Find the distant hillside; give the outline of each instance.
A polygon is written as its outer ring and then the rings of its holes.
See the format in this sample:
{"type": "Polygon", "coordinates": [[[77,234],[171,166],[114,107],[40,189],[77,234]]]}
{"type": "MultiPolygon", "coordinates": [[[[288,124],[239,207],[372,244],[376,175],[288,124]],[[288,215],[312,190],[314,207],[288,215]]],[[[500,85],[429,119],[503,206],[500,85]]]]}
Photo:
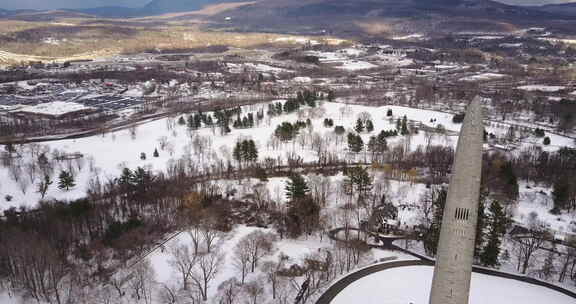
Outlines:
{"type": "Polygon", "coordinates": [[[180,12],[195,11],[199,10],[208,5],[221,4],[219,3],[241,2],[247,0],[152,0],[151,2],[138,11],[140,15],[156,15],[168,13],[175,13],[180,12]]]}
{"type": "Polygon", "coordinates": [[[97,16],[102,17],[120,18],[125,17],[137,17],[161,15],[162,14],[195,11],[199,10],[208,5],[230,2],[240,2],[246,0],[151,0],[148,4],[143,7],[138,8],[116,7],[114,6],[100,7],[85,9],[73,10],[75,11],[97,16]]]}
{"type": "Polygon", "coordinates": [[[535,8],[539,10],[550,13],[567,16],[576,16],[576,3],[568,3],[564,4],[559,4],[547,5],[535,8]]]}
{"type": "Polygon", "coordinates": [[[229,11],[211,19],[217,22],[227,16],[232,17],[233,22],[220,24],[223,29],[232,26],[241,31],[265,31],[309,34],[332,33],[347,34],[351,37],[371,30],[371,24],[383,28],[385,32],[404,31],[408,28],[421,32],[440,32],[447,33],[461,31],[497,31],[514,30],[516,24],[524,25],[534,23],[546,23],[562,19],[560,15],[534,9],[509,5],[487,0],[300,0],[296,1],[276,0],[264,0],[229,11]]]}
{"type": "Polygon", "coordinates": [[[101,7],[73,10],[75,11],[91,15],[102,17],[115,18],[132,17],[141,15],[141,8],[114,7],[116,6],[107,6],[105,7],[101,7]]]}

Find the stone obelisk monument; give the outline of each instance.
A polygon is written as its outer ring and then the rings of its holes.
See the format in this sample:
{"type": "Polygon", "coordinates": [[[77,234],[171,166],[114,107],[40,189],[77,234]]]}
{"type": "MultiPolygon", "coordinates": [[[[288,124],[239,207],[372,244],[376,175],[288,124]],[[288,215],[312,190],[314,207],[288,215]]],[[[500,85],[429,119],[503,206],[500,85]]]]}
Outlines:
{"type": "Polygon", "coordinates": [[[481,173],[483,136],[482,109],[480,97],[476,97],[468,106],[458,142],[446,203],[443,216],[429,304],[468,304],[475,241],[481,173]]]}

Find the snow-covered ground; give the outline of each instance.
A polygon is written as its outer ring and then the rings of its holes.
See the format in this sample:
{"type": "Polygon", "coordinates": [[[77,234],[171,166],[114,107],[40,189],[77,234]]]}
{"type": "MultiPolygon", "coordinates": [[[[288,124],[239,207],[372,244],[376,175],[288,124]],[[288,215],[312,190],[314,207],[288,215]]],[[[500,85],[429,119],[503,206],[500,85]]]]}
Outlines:
{"type": "Polygon", "coordinates": [[[514,206],[513,211],[514,220],[527,226],[531,220],[531,214],[534,213],[538,215],[537,219],[546,223],[550,229],[562,233],[576,233],[576,223],[574,220],[574,214],[565,213],[560,215],[554,215],[549,212],[553,207],[553,200],[551,188],[546,187],[530,185],[524,182],[520,182],[519,185],[519,200],[521,203],[514,206]]]}
{"type": "Polygon", "coordinates": [[[246,71],[258,72],[267,73],[277,73],[292,72],[288,70],[260,63],[245,63],[241,64],[231,63],[227,63],[228,70],[232,73],[243,73],[246,71]]]}
{"type": "MultiPolygon", "coordinates": [[[[375,135],[382,130],[395,129],[396,120],[406,115],[408,119],[423,122],[432,127],[442,124],[447,130],[459,131],[460,125],[452,123],[452,115],[439,112],[395,106],[372,107],[325,102],[317,108],[300,110],[300,112],[275,117],[265,118],[260,125],[250,129],[233,129],[229,135],[221,136],[217,129],[205,128],[193,131],[176,123],[177,118],[167,118],[146,123],[131,130],[124,130],[78,139],[62,140],[39,144],[42,149],[57,150],[63,153],[79,153],[84,156],[79,165],[73,160],[58,162],[52,180],[56,180],[60,169],[76,168],[76,187],[69,191],[61,191],[53,184],[48,191],[47,198],[66,199],[80,198],[86,193],[89,181],[98,176],[102,182],[117,177],[123,168],[148,167],[157,171],[165,170],[169,161],[173,161],[189,155],[196,163],[209,165],[218,161],[230,159],[233,146],[240,138],[254,138],[259,150],[259,159],[283,157],[292,152],[296,153],[306,161],[317,160],[317,154],[307,146],[301,146],[297,140],[287,143],[282,143],[276,148],[270,145],[275,127],[285,121],[293,122],[311,117],[312,127],[301,132],[303,137],[315,134],[324,138],[331,138],[330,151],[338,153],[343,157],[347,155],[347,147],[345,138],[336,138],[332,128],[324,128],[323,118],[333,118],[335,125],[342,125],[351,132],[359,114],[363,112],[370,113],[375,127],[374,132],[361,134],[366,144],[370,136],[375,135]],[[167,144],[164,150],[160,149],[159,139],[166,136],[167,144]],[[385,115],[388,108],[393,111],[394,116],[390,119],[385,115]],[[153,157],[152,152],[157,148],[159,152],[159,157],[153,157]],[[198,141],[203,141],[206,148],[198,148],[198,141]],[[139,159],[142,152],[148,154],[145,160],[139,159]],[[436,123],[428,123],[431,118],[436,118],[436,123]]],[[[13,180],[10,170],[3,166],[0,170],[0,212],[12,206],[35,206],[40,197],[34,185],[40,180],[38,176],[33,180],[22,178],[19,183],[13,180]],[[2,200],[7,194],[13,197],[11,201],[2,200]]],[[[455,146],[457,138],[448,136],[434,136],[433,143],[455,146]]],[[[411,137],[409,146],[413,149],[426,142],[425,131],[411,137]]],[[[267,110],[267,103],[243,107],[243,113],[255,112],[261,109],[267,110]]],[[[24,154],[29,156],[17,160],[24,170],[24,164],[33,161],[28,152],[24,154]]],[[[389,139],[389,145],[407,140],[399,136],[389,139]]],[[[365,157],[364,153],[354,156],[361,160],[365,157]]],[[[24,144],[23,148],[26,152],[32,147],[24,144]]],[[[25,175],[22,169],[19,175],[25,175]]]]}
{"type": "Polygon", "coordinates": [[[391,38],[394,40],[418,40],[425,39],[423,34],[415,33],[417,34],[413,34],[402,36],[395,36],[391,38]]]}
{"type": "Polygon", "coordinates": [[[538,85],[524,85],[526,86],[522,86],[518,87],[518,89],[528,91],[535,91],[546,92],[550,93],[553,92],[557,92],[566,89],[566,87],[564,86],[558,86],[538,85]]]}
{"type": "Polygon", "coordinates": [[[460,81],[468,81],[472,82],[477,81],[483,81],[500,79],[506,77],[506,75],[497,73],[484,73],[480,74],[466,77],[460,79],[460,81]]]}
{"type": "Polygon", "coordinates": [[[337,67],[348,71],[354,71],[368,69],[377,67],[377,65],[364,61],[358,61],[354,60],[350,61],[346,61],[342,62],[342,65],[337,67]]]}
{"type": "MultiPolygon", "coordinates": [[[[82,197],[87,191],[89,182],[97,177],[103,182],[117,177],[123,168],[147,167],[157,171],[164,171],[169,163],[188,156],[198,165],[208,165],[231,159],[232,146],[240,139],[251,138],[255,140],[259,151],[259,159],[285,157],[290,153],[296,153],[305,161],[316,161],[318,156],[308,143],[315,135],[327,140],[327,151],[336,153],[341,157],[352,157],[360,161],[367,157],[365,153],[354,155],[348,154],[345,136],[340,138],[331,129],[323,126],[323,118],[332,118],[336,126],[341,125],[351,132],[360,113],[370,114],[375,128],[373,132],[360,134],[366,144],[371,136],[376,135],[382,130],[391,130],[396,128],[396,120],[406,115],[410,121],[419,122],[436,129],[440,124],[448,131],[459,131],[461,125],[453,123],[451,114],[434,111],[395,106],[371,107],[338,103],[323,102],[316,108],[305,108],[295,113],[272,117],[265,117],[259,125],[249,129],[232,129],[231,133],[221,137],[218,129],[204,128],[192,131],[185,126],[176,124],[178,117],[162,119],[142,124],[135,128],[77,139],[62,140],[23,146],[23,157],[14,159],[21,168],[15,171],[0,165],[0,212],[14,206],[35,206],[40,198],[40,194],[35,191],[40,178],[37,171],[35,176],[28,176],[26,166],[38,157],[34,150],[49,151],[48,156],[55,151],[67,154],[78,152],[83,155],[82,159],[55,162],[56,166],[51,180],[56,180],[60,170],[68,170],[74,168],[77,186],[70,191],[63,191],[53,185],[49,188],[46,198],[73,199],[82,197]],[[293,122],[311,118],[312,126],[301,132],[300,138],[288,143],[274,143],[273,134],[276,126],[285,121],[293,122]],[[160,145],[161,138],[167,142],[163,151],[160,145]],[[159,152],[159,157],[151,156],[156,148],[159,152]],[[392,117],[385,116],[390,108],[393,113],[392,117]],[[140,153],[146,153],[147,159],[140,159],[140,153]],[[10,201],[3,199],[7,195],[13,196],[10,201]],[[14,179],[15,175],[21,177],[17,183],[14,179]]],[[[401,136],[388,139],[388,145],[403,144],[413,150],[421,145],[425,145],[431,133],[421,131],[408,138],[401,136]]],[[[433,133],[430,139],[432,144],[455,146],[458,137],[433,133]]],[[[564,145],[570,145],[574,142],[569,138],[551,134],[552,144],[544,148],[553,151],[564,145]]],[[[243,107],[243,115],[261,110],[267,111],[267,103],[243,107]]],[[[409,190],[401,193],[398,197],[411,203],[416,202],[418,198],[409,196],[413,193],[409,190]]],[[[497,127],[487,127],[488,132],[503,132],[497,127]]],[[[409,211],[404,215],[401,209],[401,216],[407,218],[404,222],[411,222],[409,211]]],[[[544,145],[535,140],[534,144],[544,145]]]]}
{"type": "MultiPolygon", "coordinates": [[[[352,283],[334,298],[331,303],[336,304],[348,304],[352,303],[373,304],[379,303],[394,304],[423,304],[428,303],[433,272],[433,268],[429,266],[411,266],[390,269],[372,274],[352,283]]],[[[550,289],[514,280],[500,278],[481,274],[473,273],[472,278],[469,304],[510,304],[514,303],[531,304],[540,304],[544,303],[565,304],[574,303],[574,299],[550,289]]]]}

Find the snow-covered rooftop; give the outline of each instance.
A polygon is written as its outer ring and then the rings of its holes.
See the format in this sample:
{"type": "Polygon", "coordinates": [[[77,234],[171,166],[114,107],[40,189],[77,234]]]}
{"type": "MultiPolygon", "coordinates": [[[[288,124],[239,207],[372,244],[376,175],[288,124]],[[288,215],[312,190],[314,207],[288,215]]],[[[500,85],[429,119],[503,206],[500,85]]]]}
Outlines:
{"type": "Polygon", "coordinates": [[[36,114],[56,116],[60,116],[69,113],[94,109],[81,104],[70,102],[55,101],[55,102],[44,103],[33,106],[29,106],[19,109],[19,112],[31,113],[36,114]]]}

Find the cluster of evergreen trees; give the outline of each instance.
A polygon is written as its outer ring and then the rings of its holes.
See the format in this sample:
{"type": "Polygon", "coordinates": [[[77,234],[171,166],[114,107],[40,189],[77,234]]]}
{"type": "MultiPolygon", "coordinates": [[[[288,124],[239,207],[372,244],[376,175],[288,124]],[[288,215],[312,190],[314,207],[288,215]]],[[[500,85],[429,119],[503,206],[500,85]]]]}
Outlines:
{"type": "Polygon", "coordinates": [[[124,168],[119,178],[115,179],[116,184],[120,187],[120,190],[126,194],[126,198],[131,199],[137,200],[146,198],[151,190],[151,184],[155,181],[155,177],[150,170],[145,169],[141,167],[137,167],[134,171],[128,168],[124,168]]]}
{"type": "Polygon", "coordinates": [[[372,176],[369,175],[367,168],[358,166],[344,170],[344,174],[346,177],[344,184],[345,192],[349,195],[357,194],[359,201],[363,201],[364,197],[372,190],[373,180],[372,176]]]}
{"type": "Polygon", "coordinates": [[[358,118],[356,122],[355,128],[354,128],[357,133],[361,133],[365,131],[369,133],[373,131],[374,130],[374,126],[372,120],[369,119],[365,120],[358,118]]]}
{"type": "Polygon", "coordinates": [[[252,128],[254,125],[254,117],[253,113],[248,113],[247,115],[241,118],[239,114],[233,124],[233,127],[237,129],[242,128],[252,128]]]}
{"type": "Polygon", "coordinates": [[[325,97],[320,93],[313,91],[304,90],[297,92],[297,98],[290,98],[282,104],[281,102],[273,103],[269,104],[268,107],[267,114],[271,116],[278,116],[284,113],[292,113],[300,109],[300,107],[306,105],[312,107],[316,107],[316,101],[325,97]]]}
{"type": "MultiPolygon", "coordinates": [[[[290,98],[283,104],[282,111],[286,113],[291,113],[299,110],[301,106],[307,105],[310,107],[316,107],[316,102],[322,95],[312,91],[304,90],[306,91],[301,91],[297,93],[297,98],[290,98]]],[[[278,108],[277,104],[274,112],[277,116],[282,113],[278,108]]],[[[270,107],[269,110],[270,112],[270,107]]]]}
{"type": "Polygon", "coordinates": [[[376,136],[371,136],[368,143],[368,150],[374,153],[380,153],[384,152],[388,150],[387,139],[387,138],[397,136],[398,132],[395,130],[383,130],[376,136]]]}
{"type": "Polygon", "coordinates": [[[540,128],[536,128],[534,131],[534,135],[537,137],[543,137],[545,136],[545,132],[544,130],[540,128]]]}
{"type": "Polygon", "coordinates": [[[378,138],[386,138],[398,136],[398,130],[383,130],[379,133],[378,138]]]}
{"type": "Polygon", "coordinates": [[[351,152],[358,153],[362,151],[364,147],[364,143],[360,135],[355,134],[353,133],[349,133],[347,137],[348,147],[351,152]]]}
{"type": "Polygon", "coordinates": [[[291,237],[297,237],[305,233],[310,234],[320,226],[320,213],[321,207],[309,194],[310,190],[306,181],[300,174],[294,174],[289,177],[285,187],[286,195],[288,201],[288,207],[284,223],[287,230],[287,234],[291,237]]]}
{"type": "Polygon", "coordinates": [[[217,121],[216,124],[220,129],[220,131],[221,135],[225,135],[231,132],[231,130],[229,126],[230,125],[230,121],[232,116],[238,116],[240,115],[242,111],[241,107],[238,106],[238,107],[230,109],[221,110],[217,110],[213,113],[217,121]]]}
{"type": "Polygon", "coordinates": [[[309,119],[308,121],[304,122],[305,121],[298,121],[293,124],[289,122],[284,122],[275,129],[274,135],[278,138],[283,141],[289,141],[293,139],[298,134],[300,129],[306,128],[310,123],[309,119]]]}
{"type": "Polygon", "coordinates": [[[407,122],[407,117],[405,114],[402,119],[397,119],[396,124],[397,133],[398,132],[400,132],[401,135],[408,135],[410,132],[407,122]]]}
{"type": "Polygon", "coordinates": [[[250,139],[249,140],[245,140],[237,142],[233,150],[233,156],[236,161],[240,164],[243,162],[253,162],[257,161],[258,157],[258,151],[254,140],[250,139]]]}
{"type": "MultiPolygon", "coordinates": [[[[503,238],[510,221],[505,212],[501,204],[495,200],[490,203],[487,215],[485,209],[483,194],[479,204],[477,219],[475,246],[474,255],[476,260],[481,264],[488,267],[500,266],[499,261],[502,249],[501,247],[503,238]]],[[[436,256],[440,232],[447,195],[447,189],[443,188],[435,191],[434,190],[432,204],[433,210],[431,225],[424,231],[422,239],[425,249],[428,255],[436,256]]]]}
{"type": "Polygon", "coordinates": [[[461,123],[463,122],[465,117],[465,113],[457,113],[459,114],[455,114],[452,119],[453,123],[461,123]]]}
{"type": "Polygon", "coordinates": [[[214,124],[213,118],[211,114],[206,114],[201,112],[190,115],[186,120],[184,117],[180,117],[178,121],[179,126],[180,125],[187,125],[189,129],[194,130],[201,128],[203,124],[207,126],[210,126],[214,124]]]}
{"type": "Polygon", "coordinates": [[[324,127],[329,128],[333,127],[334,126],[334,122],[333,119],[327,118],[325,118],[323,123],[324,127]]]}
{"type": "Polygon", "coordinates": [[[483,218],[484,225],[483,230],[477,232],[480,236],[479,246],[485,244],[482,249],[477,251],[479,261],[482,265],[492,267],[499,265],[499,259],[501,252],[502,239],[506,231],[509,220],[506,215],[501,204],[497,201],[493,201],[489,207],[489,212],[485,219],[483,218]]]}
{"type": "Polygon", "coordinates": [[[381,153],[387,151],[388,149],[386,137],[383,133],[385,131],[383,131],[377,136],[371,136],[368,143],[368,150],[375,153],[381,153]]]}
{"type": "Polygon", "coordinates": [[[280,102],[275,102],[277,103],[272,103],[268,104],[268,108],[267,113],[269,116],[277,116],[282,115],[283,111],[283,104],[280,102]]]}

